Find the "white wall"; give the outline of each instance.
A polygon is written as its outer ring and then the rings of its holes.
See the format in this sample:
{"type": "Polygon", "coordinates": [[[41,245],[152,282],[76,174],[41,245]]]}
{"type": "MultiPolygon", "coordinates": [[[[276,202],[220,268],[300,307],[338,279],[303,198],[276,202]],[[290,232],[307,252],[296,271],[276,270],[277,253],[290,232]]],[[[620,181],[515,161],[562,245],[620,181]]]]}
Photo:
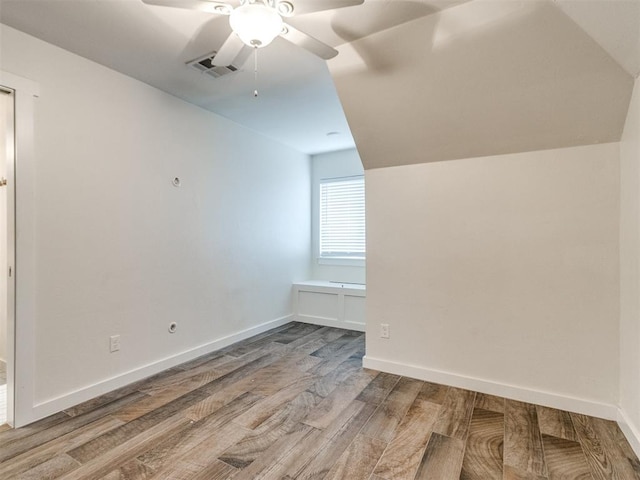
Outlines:
{"type": "Polygon", "coordinates": [[[365,283],[365,266],[339,265],[340,261],[332,261],[336,264],[318,263],[319,245],[319,204],[320,192],[319,187],[320,181],[324,179],[360,175],[364,175],[362,163],[356,149],[349,149],[329,153],[314,155],[311,160],[312,170],[311,191],[312,197],[311,201],[312,209],[312,233],[311,274],[313,279],[340,282],[365,283]]]}
{"type": "Polygon", "coordinates": [[[367,283],[367,365],[528,400],[614,418],[618,396],[619,314],[618,222],[619,182],[618,143],[370,170],[366,171],[368,239],[367,283]],[[379,324],[389,323],[391,339],[379,339],[379,324]]]}
{"type": "MultiPolygon", "coordinates": [[[[33,378],[35,417],[92,393],[99,393],[101,381],[113,388],[124,382],[126,373],[174,357],[268,322],[288,319],[291,312],[291,282],[309,277],[310,166],[309,157],[139,82],[2,25],[2,69],[38,83],[40,90],[35,119],[35,207],[18,213],[34,221],[33,257],[36,286],[34,330],[35,354],[33,378]],[[109,354],[109,335],[121,334],[121,351],[109,354]],[[166,329],[171,321],[178,321],[178,333],[171,335],[166,329]],[[170,180],[179,176],[183,186],[175,189],[170,180]]],[[[17,241],[23,255],[32,247],[29,239],[17,241]]]]}
{"type": "Polygon", "coordinates": [[[620,408],[623,415],[622,422],[627,428],[625,432],[640,455],[640,238],[640,80],[636,80],[633,94],[620,147],[621,170],[620,205],[621,212],[620,233],[620,265],[621,271],[620,324],[620,408]]]}

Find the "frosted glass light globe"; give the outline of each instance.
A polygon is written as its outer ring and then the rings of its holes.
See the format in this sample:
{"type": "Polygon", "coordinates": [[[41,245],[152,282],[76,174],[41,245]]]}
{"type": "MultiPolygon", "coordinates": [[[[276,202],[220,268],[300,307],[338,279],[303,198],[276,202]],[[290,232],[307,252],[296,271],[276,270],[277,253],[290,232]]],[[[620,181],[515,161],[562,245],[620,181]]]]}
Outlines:
{"type": "Polygon", "coordinates": [[[282,18],[275,9],[268,7],[263,4],[255,3],[253,4],[246,4],[234,9],[231,13],[229,20],[231,28],[246,45],[258,48],[263,47],[272,42],[274,38],[282,32],[283,24],[282,18]]]}

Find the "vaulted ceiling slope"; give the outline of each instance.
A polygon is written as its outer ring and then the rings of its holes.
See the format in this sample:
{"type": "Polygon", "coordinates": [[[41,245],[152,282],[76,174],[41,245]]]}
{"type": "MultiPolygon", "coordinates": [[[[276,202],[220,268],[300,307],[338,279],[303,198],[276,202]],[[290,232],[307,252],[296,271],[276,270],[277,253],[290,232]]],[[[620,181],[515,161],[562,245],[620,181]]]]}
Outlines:
{"type": "MultiPolygon", "coordinates": [[[[434,161],[615,141],[620,138],[634,78],[640,71],[640,0],[365,0],[362,5],[292,17],[290,24],[339,49],[340,55],[328,63],[279,37],[260,52],[259,99],[253,98],[254,78],[251,57],[235,73],[215,79],[187,67],[184,63],[217,50],[231,31],[226,17],[193,10],[146,5],[140,0],[0,0],[0,22],[142,81],[309,154],[354,147],[354,137],[366,168],[434,161]]],[[[319,0],[291,0],[295,5],[319,0]]],[[[225,0],[237,5],[240,0],[225,0]]]]}
{"type": "Polygon", "coordinates": [[[374,168],[620,141],[634,80],[640,70],[640,2],[636,0],[601,0],[519,1],[473,0],[356,40],[340,48],[340,55],[328,64],[365,168],[374,168]]]}

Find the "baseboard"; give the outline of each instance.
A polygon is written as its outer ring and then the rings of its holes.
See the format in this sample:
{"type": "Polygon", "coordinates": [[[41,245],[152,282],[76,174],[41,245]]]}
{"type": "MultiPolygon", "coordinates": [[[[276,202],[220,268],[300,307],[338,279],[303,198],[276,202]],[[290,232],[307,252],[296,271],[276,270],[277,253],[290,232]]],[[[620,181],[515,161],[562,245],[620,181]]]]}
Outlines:
{"type": "Polygon", "coordinates": [[[617,422],[632,448],[637,456],[640,457],[640,431],[637,426],[633,424],[633,422],[629,421],[629,418],[623,409],[618,409],[618,413],[617,422]]]}
{"type": "Polygon", "coordinates": [[[511,385],[498,383],[477,378],[462,376],[457,374],[429,369],[417,366],[398,363],[386,360],[365,356],[363,360],[363,367],[418,379],[512,399],[525,402],[583,414],[615,421],[618,417],[618,410],[616,406],[558,394],[533,390],[511,385]]]}
{"type": "Polygon", "coordinates": [[[299,315],[301,314],[295,316],[295,321],[311,324],[345,329],[363,332],[365,331],[366,325],[362,323],[353,322],[345,321],[340,321],[330,318],[307,315],[299,315]]]}
{"type": "Polygon", "coordinates": [[[283,317],[255,326],[160,360],[97,383],[40,403],[34,406],[31,417],[28,423],[32,422],[112,391],[170,368],[223,348],[242,340],[293,321],[293,315],[288,315],[283,317]]]}

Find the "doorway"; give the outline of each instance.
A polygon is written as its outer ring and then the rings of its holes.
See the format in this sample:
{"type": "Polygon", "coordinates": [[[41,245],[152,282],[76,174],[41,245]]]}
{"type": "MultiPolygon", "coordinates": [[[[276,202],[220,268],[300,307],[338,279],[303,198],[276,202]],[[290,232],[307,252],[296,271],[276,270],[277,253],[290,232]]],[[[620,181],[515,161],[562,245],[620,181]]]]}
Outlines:
{"type": "Polygon", "coordinates": [[[14,205],[13,197],[14,191],[13,173],[14,169],[14,135],[15,129],[14,118],[14,91],[0,86],[0,428],[12,417],[8,410],[13,403],[7,396],[14,390],[7,384],[13,380],[13,361],[10,354],[13,350],[12,345],[13,339],[10,334],[13,330],[9,324],[13,322],[14,286],[13,281],[14,275],[13,268],[14,234],[12,209],[14,205]]]}

